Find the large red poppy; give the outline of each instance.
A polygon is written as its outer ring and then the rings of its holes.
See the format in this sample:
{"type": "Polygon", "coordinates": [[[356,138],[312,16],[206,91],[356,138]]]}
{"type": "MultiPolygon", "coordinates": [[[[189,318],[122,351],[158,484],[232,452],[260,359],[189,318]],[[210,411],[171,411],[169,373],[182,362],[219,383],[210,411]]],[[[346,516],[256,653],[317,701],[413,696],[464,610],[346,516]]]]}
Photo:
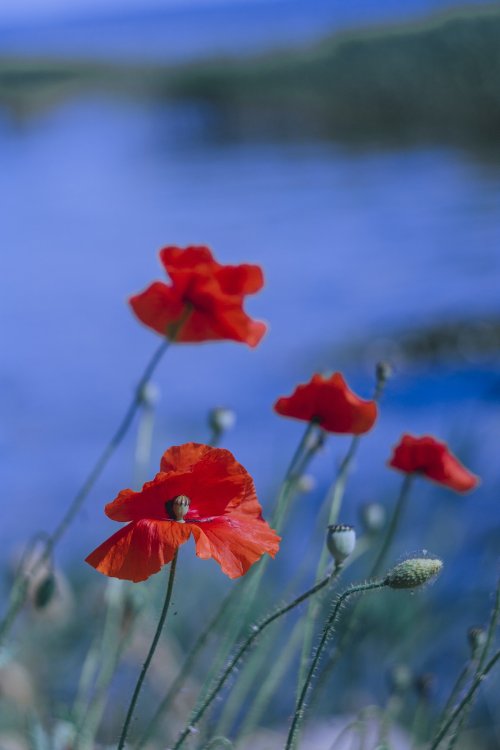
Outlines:
{"type": "Polygon", "coordinates": [[[167,449],[161,460],[160,472],[138,492],[127,489],[120,492],[114,501],[106,505],[105,513],[114,520],[128,523],[87,557],[86,561],[103,574],[137,582],[146,579],[172,560],[177,548],[193,535],[196,545],[196,555],[203,559],[214,558],[230,578],[240,577],[266,552],[274,557],[279,547],[279,537],[262,518],[261,511],[251,476],[229,451],[195,443],[189,443],[167,449]]]}
{"type": "Polygon", "coordinates": [[[351,391],[340,373],[336,373],[328,378],[318,374],[314,375],[309,383],[298,386],[291,396],[279,398],[274,406],[275,411],[281,415],[308,421],[315,420],[323,429],[333,433],[346,434],[362,434],[367,432],[372,428],[377,416],[377,406],[374,400],[363,400],[351,391]]]}
{"type": "Polygon", "coordinates": [[[416,437],[405,433],[393,450],[393,454],[388,465],[407,474],[416,473],[421,474],[434,481],[458,492],[466,492],[476,487],[479,482],[479,478],[467,469],[450,451],[445,443],[437,440],[431,436],[416,437]]]}
{"type": "Polygon", "coordinates": [[[245,264],[235,266],[222,265],[215,261],[209,248],[202,246],[192,246],[185,249],[168,246],[160,251],[160,261],[172,281],[171,285],[158,281],[154,282],[145,290],[129,299],[132,309],[141,322],[159,333],[168,337],[175,336],[175,342],[197,342],[213,340],[232,340],[245,343],[252,347],[257,345],[265,333],[266,325],[249,317],[242,308],[245,296],[258,292],[264,284],[263,274],[260,266],[245,264]]]}

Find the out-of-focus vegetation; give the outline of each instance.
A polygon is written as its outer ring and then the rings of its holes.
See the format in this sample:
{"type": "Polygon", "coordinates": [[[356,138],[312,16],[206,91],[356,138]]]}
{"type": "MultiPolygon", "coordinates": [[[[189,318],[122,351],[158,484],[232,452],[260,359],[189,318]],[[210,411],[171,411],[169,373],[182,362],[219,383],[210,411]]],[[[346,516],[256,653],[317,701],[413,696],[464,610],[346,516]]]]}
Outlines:
{"type": "Polygon", "coordinates": [[[465,12],[442,16],[423,24],[337,35],[309,48],[289,51],[248,59],[211,61],[178,67],[155,65],[124,65],[58,61],[0,60],[0,102],[21,114],[75,93],[98,88],[136,96],[150,96],[167,100],[192,100],[213,106],[228,128],[247,133],[274,130],[282,134],[310,133],[342,139],[481,141],[497,142],[500,135],[500,11],[493,6],[480,12],[465,12]]]}

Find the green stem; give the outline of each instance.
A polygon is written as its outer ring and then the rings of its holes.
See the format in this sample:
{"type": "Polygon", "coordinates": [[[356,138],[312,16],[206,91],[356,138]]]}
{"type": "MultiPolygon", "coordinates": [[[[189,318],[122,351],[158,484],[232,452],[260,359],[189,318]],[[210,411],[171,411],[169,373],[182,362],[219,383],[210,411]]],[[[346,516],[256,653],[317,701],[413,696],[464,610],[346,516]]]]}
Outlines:
{"type": "Polygon", "coordinates": [[[402,483],[398,499],[380,550],[371,570],[370,577],[376,577],[380,572],[385,562],[387,554],[392,544],[408,502],[409,494],[412,485],[414,474],[406,474],[402,483]]]}
{"type": "MultiPolygon", "coordinates": [[[[496,592],[495,601],[490,619],[486,640],[480,654],[477,667],[475,673],[475,677],[482,671],[494,639],[500,615],[500,579],[498,580],[496,592]]],[[[456,730],[451,738],[448,746],[448,750],[453,750],[464,726],[467,721],[472,705],[470,702],[460,717],[456,730]]]]}
{"type": "MultiPolygon", "coordinates": [[[[247,574],[240,589],[239,606],[236,606],[226,630],[224,639],[201,689],[198,705],[203,703],[214,680],[226,662],[235,644],[241,636],[243,627],[254,603],[264,574],[270,561],[270,557],[266,556],[247,574]]],[[[282,530],[290,503],[297,488],[297,480],[321,443],[318,439],[311,443],[310,437],[317,426],[315,420],[311,420],[307,425],[299,444],[291,460],[282,483],[270,524],[279,534],[282,530]]]]}
{"type": "MultiPolygon", "coordinates": [[[[114,434],[78,491],[55,529],[45,542],[43,550],[34,565],[33,569],[50,558],[56,545],[65,533],[77,514],[109,460],[126,435],[132,423],[134,417],[142,402],[144,388],[152,376],[163,355],[170,345],[171,340],[164,338],[147,365],[135,389],[134,396],[123,418],[114,434]]],[[[0,624],[0,644],[7,634],[26,600],[32,570],[21,574],[15,581],[8,609],[0,624]]]]}
{"type": "Polygon", "coordinates": [[[172,595],[178,555],[177,549],[170,564],[170,570],[165,600],[156,631],[133,693],[118,745],[118,750],[123,750],[135,708],[145,677],[157,647],[167,614],[172,595]]]}
{"type": "MultiPolygon", "coordinates": [[[[404,479],[401,486],[398,498],[379,552],[369,574],[368,578],[374,578],[378,576],[387,556],[387,554],[391,546],[405,509],[413,479],[413,475],[407,474],[404,479]]],[[[336,664],[338,660],[356,629],[359,619],[355,617],[358,610],[359,603],[354,605],[348,626],[342,636],[338,645],[333,651],[329,658],[329,662],[323,672],[322,676],[318,682],[315,689],[316,693],[320,691],[325,683],[327,678],[336,664]]]]}
{"type": "Polygon", "coordinates": [[[219,736],[212,739],[206,744],[204,746],[202,750],[211,750],[211,748],[216,748],[217,746],[227,748],[234,748],[233,744],[230,740],[223,736],[219,736]]]}
{"type": "Polygon", "coordinates": [[[206,711],[215,699],[236,666],[260,634],[272,623],[293,609],[311,596],[315,594],[328,584],[335,573],[335,569],[332,574],[328,574],[324,579],[295,599],[290,603],[277,610],[266,618],[258,625],[253,626],[250,634],[237,651],[228,664],[214,686],[205,699],[202,704],[193,714],[188,724],[179,736],[172,750],[178,750],[182,745],[194,726],[200,721],[206,711]]]}
{"type": "MultiPolygon", "coordinates": [[[[324,504],[330,508],[328,520],[328,525],[335,524],[338,519],[349,471],[360,441],[360,436],[354,436],[339,469],[337,476],[328,493],[324,504]]],[[[319,612],[319,603],[314,601],[309,604],[304,623],[304,632],[297,686],[298,693],[304,682],[310,659],[311,648],[314,635],[314,625],[319,612]]],[[[327,546],[323,544],[319,562],[316,572],[316,581],[321,578],[327,566],[330,555],[327,546]]]]}
{"type": "Polygon", "coordinates": [[[489,661],[481,672],[477,673],[466,694],[441,728],[433,740],[429,750],[435,750],[443,740],[453,724],[460,715],[470,704],[476,692],[488,674],[500,659],[500,649],[489,661]]]}
{"type": "Polygon", "coordinates": [[[154,715],[137,745],[137,750],[141,749],[151,737],[163,715],[166,714],[172,702],[178,695],[185,680],[190,673],[198,655],[205,645],[210,635],[216,632],[220,623],[223,619],[233,603],[235,593],[240,591],[238,587],[233,587],[223,601],[217,612],[197,640],[186,659],[180,671],[168,690],[165,696],[159,705],[154,715]]]}
{"type": "Polygon", "coordinates": [[[326,644],[331,634],[342,606],[346,599],[355,594],[382,588],[386,586],[385,581],[374,581],[374,582],[352,586],[342,593],[337,599],[330,615],[326,623],[318,646],[299,695],[286,743],[285,750],[293,750],[296,746],[299,729],[304,717],[307,694],[326,644]]]}

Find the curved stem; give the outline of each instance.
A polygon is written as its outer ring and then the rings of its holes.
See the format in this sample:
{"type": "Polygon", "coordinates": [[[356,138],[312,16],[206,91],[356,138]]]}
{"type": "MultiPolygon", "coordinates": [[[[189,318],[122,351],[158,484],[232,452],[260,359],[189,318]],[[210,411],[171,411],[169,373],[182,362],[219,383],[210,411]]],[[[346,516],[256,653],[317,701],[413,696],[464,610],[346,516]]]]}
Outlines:
{"type": "Polygon", "coordinates": [[[162,716],[166,713],[173,699],[178,695],[185,680],[190,673],[197,656],[203,648],[209,637],[216,630],[232,604],[236,592],[240,592],[238,587],[233,587],[223,601],[215,615],[210,621],[207,627],[203,630],[187,657],[179,673],[172,683],[166,694],[161,702],[137,745],[137,750],[141,749],[151,737],[162,716]]]}
{"type": "Polygon", "coordinates": [[[477,674],[465,696],[452,713],[444,725],[437,734],[428,750],[436,750],[459,715],[470,703],[475,693],[488,674],[500,659],[500,651],[497,652],[489,661],[481,672],[477,674]]]}
{"type": "MultiPolygon", "coordinates": [[[[475,673],[475,677],[482,671],[495,636],[496,631],[500,614],[500,579],[498,580],[496,591],[495,601],[491,615],[487,633],[486,641],[481,651],[475,673]]],[[[472,706],[470,702],[461,715],[455,731],[449,742],[448,750],[452,750],[455,746],[463,727],[467,721],[472,706]]],[[[443,721],[447,718],[445,714],[443,721]]]]}
{"type": "MultiPolygon", "coordinates": [[[[123,418],[114,434],[73,499],[54,531],[46,539],[43,550],[34,565],[33,569],[50,558],[56,545],[64,534],[80,510],[83,504],[109,460],[127,433],[135,415],[142,402],[144,388],[149,381],[163,355],[173,340],[165,338],[157,348],[147,365],[135,389],[134,396],[123,418]]],[[[31,570],[20,575],[14,584],[9,607],[0,624],[0,644],[16,618],[26,599],[31,570]]],[[[178,328],[186,321],[184,317],[178,328]]]]}
{"type": "Polygon", "coordinates": [[[332,574],[328,574],[324,579],[295,599],[290,603],[277,610],[262,621],[259,625],[253,626],[250,634],[237,651],[226,667],[214,686],[205,699],[203,703],[193,714],[187,727],[182,731],[173,747],[173,750],[178,750],[182,745],[194,726],[198,723],[204,714],[216,697],[240,660],[251,646],[256,639],[270,624],[296,607],[308,598],[316,593],[328,584],[335,573],[335,569],[332,574]]]}
{"type": "Polygon", "coordinates": [[[410,490],[414,478],[414,474],[407,474],[404,478],[396,504],[380,550],[374,563],[371,572],[369,576],[376,577],[384,564],[387,554],[391,546],[405,509],[407,504],[410,490]]]}
{"type": "Polygon", "coordinates": [[[334,627],[341,608],[347,598],[357,593],[361,593],[370,590],[379,589],[386,586],[385,581],[376,581],[372,582],[351,587],[342,593],[337,599],[330,616],[325,625],[320,641],[298,698],[292,722],[287,739],[285,750],[291,750],[295,747],[297,735],[305,713],[305,703],[308,691],[316,670],[324,648],[329,638],[334,627]]]}
{"type": "Polygon", "coordinates": [[[170,570],[165,600],[156,631],[133,693],[118,745],[118,750],[123,750],[126,740],[130,724],[143,683],[157,646],[165,621],[172,595],[178,555],[178,550],[176,550],[170,566],[170,570]]]}

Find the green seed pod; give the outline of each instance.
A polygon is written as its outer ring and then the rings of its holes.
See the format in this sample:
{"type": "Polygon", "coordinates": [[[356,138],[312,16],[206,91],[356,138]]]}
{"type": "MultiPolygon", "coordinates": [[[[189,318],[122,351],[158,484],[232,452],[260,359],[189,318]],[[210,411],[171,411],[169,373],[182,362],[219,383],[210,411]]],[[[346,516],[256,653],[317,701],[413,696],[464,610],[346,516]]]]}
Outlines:
{"type": "Polygon", "coordinates": [[[422,557],[424,558],[410,558],[395,566],[386,576],[384,581],[385,585],[395,589],[410,589],[418,587],[426,583],[437,575],[441,571],[443,564],[441,560],[434,558],[422,557]]]}

